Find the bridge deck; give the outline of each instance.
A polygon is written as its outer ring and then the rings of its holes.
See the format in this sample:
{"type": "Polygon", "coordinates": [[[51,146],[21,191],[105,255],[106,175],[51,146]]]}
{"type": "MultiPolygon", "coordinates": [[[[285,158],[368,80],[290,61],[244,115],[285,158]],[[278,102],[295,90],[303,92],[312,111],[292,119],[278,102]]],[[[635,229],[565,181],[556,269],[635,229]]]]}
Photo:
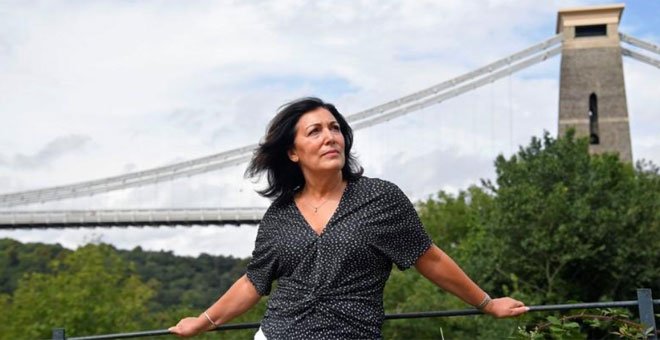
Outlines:
{"type": "Polygon", "coordinates": [[[51,228],[76,227],[146,226],[177,225],[223,225],[258,224],[267,208],[253,207],[255,208],[206,208],[184,209],[142,209],[120,210],[83,210],[61,211],[0,211],[0,229],[51,228]]]}

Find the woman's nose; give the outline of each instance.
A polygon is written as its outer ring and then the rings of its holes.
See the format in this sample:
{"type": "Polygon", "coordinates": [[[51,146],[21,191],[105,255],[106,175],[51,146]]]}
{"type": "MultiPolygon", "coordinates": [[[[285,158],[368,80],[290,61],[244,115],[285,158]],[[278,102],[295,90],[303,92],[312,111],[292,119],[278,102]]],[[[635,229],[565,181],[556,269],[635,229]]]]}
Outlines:
{"type": "Polygon", "coordinates": [[[333,143],[336,141],[336,137],[332,130],[330,129],[324,129],[324,142],[327,143],[333,143]]]}

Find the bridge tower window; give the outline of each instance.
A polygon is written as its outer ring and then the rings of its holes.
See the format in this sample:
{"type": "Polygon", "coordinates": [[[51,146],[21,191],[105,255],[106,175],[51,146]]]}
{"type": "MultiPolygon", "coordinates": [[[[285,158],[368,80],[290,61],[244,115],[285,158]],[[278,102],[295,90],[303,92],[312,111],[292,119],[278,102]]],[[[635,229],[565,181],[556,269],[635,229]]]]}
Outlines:
{"type": "Polygon", "coordinates": [[[607,36],[607,25],[603,24],[599,25],[595,25],[575,26],[575,37],[578,38],[582,37],[607,36]]]}
{"type": "Polygon", "coordinates": [[[598,112],[597,97],[595,93],[592,93],[589,98],[589,122],[590,140],[590,144],[595,145],[600,144],[598,126],[598,112]]]}

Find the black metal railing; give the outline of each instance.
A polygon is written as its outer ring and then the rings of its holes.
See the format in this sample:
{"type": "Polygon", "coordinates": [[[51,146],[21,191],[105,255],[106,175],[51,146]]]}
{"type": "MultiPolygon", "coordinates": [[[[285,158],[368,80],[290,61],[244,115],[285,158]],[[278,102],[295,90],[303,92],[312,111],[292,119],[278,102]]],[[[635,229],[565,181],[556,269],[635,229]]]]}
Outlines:
{"type": "MultiPolygon", "coordinates": [[[[647,329],[652,328],[647,339],[654,340],[658,340],[654,312],[654,305],[660,305],[660,299],[653,299],[651,289],[637,289],[637,300],[602,302],[565,304],[545,305],[529,306],[529,312],[556,311],[563,311],[579,309],[620,308],[626,308],[637,307],[640,318],[640,323],[647,329]]],[[[95,340],[137,338],[151,336],[158,336],[171,334],[167,329],[124,333],[75,337],[66,337],[65,328],[54,328],[52,335],[52,340],[95,340]]],[[[438,311],[425,312],[390,314],[385,315],[386,320],[462,316],[476,315],[483,314],[481,311],[474,309],[464,309],[462,310],[438,311]]],[[[247,329],[256,329],[261,325],[258,323],[241,323],[239,324],[229,324],[218,327],[213,331],[221,331],[247,329]]]]}

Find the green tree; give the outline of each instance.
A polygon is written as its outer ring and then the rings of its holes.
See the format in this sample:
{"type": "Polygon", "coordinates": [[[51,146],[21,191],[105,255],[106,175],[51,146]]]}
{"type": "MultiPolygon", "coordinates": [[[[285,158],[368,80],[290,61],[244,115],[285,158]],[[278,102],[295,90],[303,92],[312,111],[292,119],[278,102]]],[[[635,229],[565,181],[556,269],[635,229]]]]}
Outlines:
{"type": "Polygon", "coordinates": [[[31,243],[23,244],[17,241],[9,239],[0,239],[0,293],[11,294],[16,288],[19,280],[25,272],[50,272],[48,265],[51,259],[61,257],[71,252],[59,245],[49,245],[37,243],[31,243]]]}
{"type": "Polygon", "coordinates": [[[636,168],[619,160],[616,154],[589,155],[587,139],[575,139],[571,130],[564,138],[554,139],[546,133],[542,139],[533,139],[530,145],[508,159],[501,156],[495,161],[497,176],[496,184],[486,183],[495,197],[495,212],[492,224],[487,226],[488,237],[496,243],[492,256],[498,260],[494,270],[502,274],[501,284],[517,282],[528,295],[536,298],[536,302],[550,302],[574,300],[591,301],[602,299],[631,299],[637,287],[646,286],[658,289],[658,271],[660,260],[656,248],[650,240],[657,240],[660,235],[660,179],[657,166],[641,163],[636,168]]]}
{"type": "Polygon", "coordinates": [[[205,308],[219,296],[220,292],[226,291],[244,272],[246,263],[242,260],[231,257],[213,256],[206,254],[200,254],[197,258],[176,256],[171,251],[143,251],[139,246],[130,251],[117,250],[122,258],[134,263],[137,272],[143,280],[154,280],[159,282],[154,299],[150,302],[149,309],[153,312],[158,312],[176,306],[181,306],[193,309],[205,308]]]}
{"type": "MultiPolygon", "coordinates": [[[[491,247],[490,243],[484,240],[484,226],[490,220],[493,209],[493,197],[489,195],[481,188],[473,186],[455,196],[445,192],[441,192],[425,201],[418,203],[418,210],[422,221],[435,243],[458,262],[464,270],[478,282],[486,291],[493,291],[488,278],[492,276],[490,269],[494,260],[484,255],[484,248],[491,247]],[[475,273],[490,273],[491,275],[472,275],[475,273]]],[[[393,339],[420,338],[424,339],[455,338],[502,338],[512,334],[518,326],[525,323],[520,320],[496,320],[485,317],[475,318],[439,318],[387,321],[383,330],[385,339],[393,339]]],[[[471,307],[455,297],[442,291],[414,270],[403,271],[393,270],[385,290],[384,303],[387,313],[429,311],[462,309],[471,307]]]]}
{"type": "Polygon", "coordinates": [[[33,339],[50,337],[51,329],[57,327],[65,327],[68,335],[86,335],[123,332],[143,329],[146,312],[146,303],[154,294],[153,289],[139,279],[131,265],[121,259],[113,248],[107,245],[86,245],[60,260],[54,260],[50,264],[53,273],[36,273],[26,274],[21,280],[11,299],[0,298],[3,308],[3,317],[9,320],[0,324],[0,336],[4,339],[33,339]]]}
{"type": "MultiPolygon", "coordinates": [[[[660,291],[660,259],[653,241],[660,237],[660,177],[657,166],[642,162],[635,167],[620,161],[615,154],[589,155],[587,140],[575,138],[572,131],[564,137],[556,140],[546,133],[542,138],[533,138],[530,144],[508,159],[500,155],[495,162],[497,178],[495,182],[483,181],[481,187],[474,186],[456,195],[441,192],[436,196],[418,204],[421,219],[435,242],[457,261],[466,272],[482,287],[495,296],[509,295],[531,304],[608,300],[612,299],[627,300],[634,296],[636,287],[647,287],[660,291]]],[[[548,315],[528,315],[515,320],[496,320],[488,317],[427,319],[387,322],[384,330],[387,338],[441,338],[440,326],[446,338],[505,338],[515,335],[517,326],[534,323],[548,315]]],[[[385,307],[388,312],[403,312],[465,308],[465,304],[439,291],[413,271],[401,273],[395,270],[386,288],[385,307]]]]}

